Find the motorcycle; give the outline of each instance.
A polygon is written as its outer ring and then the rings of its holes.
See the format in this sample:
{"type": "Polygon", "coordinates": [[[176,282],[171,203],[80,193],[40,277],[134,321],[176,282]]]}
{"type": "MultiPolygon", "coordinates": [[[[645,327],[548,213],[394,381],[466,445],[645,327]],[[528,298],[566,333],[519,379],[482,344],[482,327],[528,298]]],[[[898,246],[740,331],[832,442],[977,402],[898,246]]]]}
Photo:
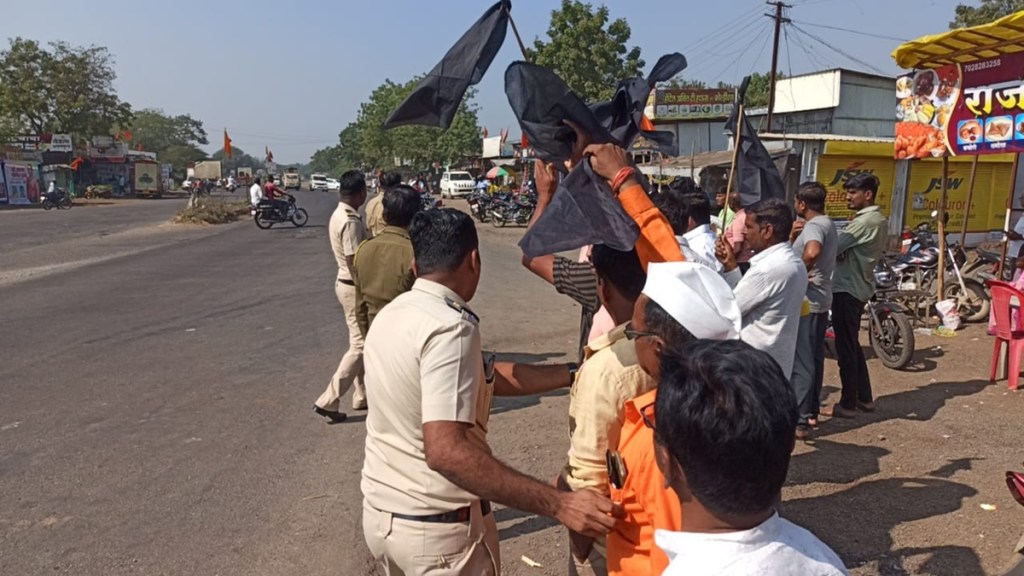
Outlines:
{"type": "MultiPolygon", "coordinates": [[[[876,264],[874,272],[876,285],[885,291],[888,299],[900,303],[919,319],[928,317],[937,301],[936,294],[939,249],[932,234],[930,224],[926,222],[919,225],[913,233],[905,231],[903,235],[903,250],[901,254],[883,256],[876,264]]],[[[947,246],[942,299],[951,299],[957,302],[957,310],[963,320],[969,322],[979,322],[987,319],[991,300],[982,282],[977,279],[965,276],[960,270],[967,260],[966,254],[960,244],[954,243],[947,246]]]]}
{"type": "MultiPolygon", "coordinates": [[[[1006,483],[1015,501],[1022,506],[1024,506],[1024,473],[1009,471],[1006,472],[1006,483]]],[[[1022,536],[1015,547],[1014,561],[1006,571],[1002,572],[1002,576],[1024,576],[1024,536],[1022,536]]]]}
{"type": "Polygon", "coordinates": [[[256,225],[261,229],[268,229],[277,223],[281,223],[290,221],[295,227],[303,227],[308,221],[308,214],[305,209],[297,207],[295,197],[289,194],[287,196],[288,207],[285,212],[281,213],[271,202],[261,201],[256,207],[252,208],[250,212],[254,219],[256,225]]]}
{"type": "Polygon", "coordinates": [[[537,203],[529,198],[513,198],[503,199],[499,197],[495,197],[490,208],[489,213],[492,223],[495,227],[503,227],[509,222],[519,225],[524,225],[528,224],[533,215],[537,203]]]}
{"type": "Polygon", "coordinates": [[[470,193],[466,198],[471,214],[481,223],[485,222],[489,219],[489,215],[492,199],[488,194],[476,191],[470,193]]]}
{"type": "MultiPolygon", "coordinates": [[[[865,306],[865,310],[869,331],[869,342],[875,354],[883,364],[890,369],[901,370],[907,366],[913,358],[916,343],[911,321],[905,309],[897,303],[886,300],[877,292],[865,306]]],[[[831,358],[837,358],[836,340],[830,312],[825,341],[826,355],[831,358]]]]}
{"type": "Polygon", "coordinates": [[[440,199],[434,198],[428,193],[422,193],[421,195],[423,210],[427,210],[436,209],[443,207],[443,203],[440,199]]]}
{"type": "Polygon", "coordinates": [[[47,192],[42,195],[42,208],[45,210],[49,210],[53,208],[62,209],[70,209],[73,204],[71,197],[65,191],[58,188],[55,192],[47,192]]]}

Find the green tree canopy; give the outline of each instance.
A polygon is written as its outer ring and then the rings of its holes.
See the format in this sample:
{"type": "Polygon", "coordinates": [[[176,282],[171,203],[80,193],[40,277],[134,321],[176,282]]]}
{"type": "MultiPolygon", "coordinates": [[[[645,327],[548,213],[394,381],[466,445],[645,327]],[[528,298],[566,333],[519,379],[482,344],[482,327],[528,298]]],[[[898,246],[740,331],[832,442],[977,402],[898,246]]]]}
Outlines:
{"type": "Polygon", "coordinates": [[[195,119],[188,115],[182,115],[172,116],[165,114],[163,110],[150,108],[137,111],[130,125],[133,135],[133,142],[140,144],[147,150],[159,153],[173,146],[199,146],[209,144],[208,137],[201,121],[195,119]]]}
{"type": "Polygon", "coordinates": [[[1024,0],[980,0],[979,5],[960,4],[955,7],[955,19],[949,23],[950,29],[954,29],[985,24],[1019,11],[1024,11],[1024,0]]]}
{"type": "Polygon", "coordinates": [[[50,42],[48,50],[33,40],[14,38],[7,49],[0,53],[0,125],[6,130],[33,134],[52,133],[72,133],[82,138],[98,135],[111,134],[114,126],[127,124],[132,115],[130,105],[120,100],[113,86],[116,76],[113,57],[104,46],[75,47],[63,42],[50,42]]]}
{"type": "Polygon", "coordinates": [[[533,62],[551,69],[569,85],[584,101],[591,102],[610,99],[620,81],[637,75],[645,65],[639,47],[627,48],[632,32],[626,19],[622,18],[609,22],[610,16],[608,8],[602,5],[596,9],[590,4],[575,0],[562,0],[561,8],[552,11],[547,40],[536,39],[532,48],[528,51],[533,62]]]}
{"type": "Polygon", "coordinates": [[[405,126],[389,130],[382,129],[384,121],[418,83],[419,79],[415,78],[403,85],[387,80],[373,91],[367,101],[361,104],[357,119],[340,132],[338,144],[317,151],[312,157],[310,167],[313,171],[337,174],[352,169],[390,168],[399,165],[409,165],[418,169],[426,169],[432,162],[451,163],[479,152],[480,136],[476,106],[472,102],[476,91],[470,90],[448,130],[422,126],[405,126]]]}

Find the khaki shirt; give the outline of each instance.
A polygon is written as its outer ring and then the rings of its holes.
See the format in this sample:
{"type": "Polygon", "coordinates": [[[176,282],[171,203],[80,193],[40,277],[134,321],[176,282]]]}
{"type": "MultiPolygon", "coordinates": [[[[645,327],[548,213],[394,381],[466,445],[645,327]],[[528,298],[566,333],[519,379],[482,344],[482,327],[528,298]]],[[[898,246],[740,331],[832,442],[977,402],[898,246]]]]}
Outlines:
{"type": "Polygon", "coordinates": [[[357,251],[354,261],[357,302],[356,314],[358,323],[364,335],[381,309],[399,295],[410,290],[415,279],[412,269],[413,249],[409,235],[406,229],[388,226],[378,235],[362,243],[357,251]]]}
{"type": "Polygon", "coordinates": [[[618,447],[625,414],[625,406],[628,401],[655,388],[657,383],[644,372],[638,363],[633,342],[625,338],[625,325],[620,325],[607,334],[596,339],[585,349],[585,360],[579,370],[571,391],[569,409],[571,445],[563,475],[567,483],[574,491],[589,488],[605,494],[609,493],[606,459],[608,447],[618,447]]]}
{"type": "Polygon", "coordinates": [[[383,216],[383,202],[384,191],[382,190],[368,202],[365,209],[366,220],[366,224],[371,235],[375,237],[382,233],[384,229],[387,225],[383,216]]]}
{"type": "Polygon", "coordinates": [[[450,421],[473,424],[468,437],[489,453],[486,437],[493,387],[485,382],[478,319],[459,296],[444,286],[424,279],[417,279],[410,291],[398,296],[378,314],[367,335],[364,351],[366,393],[369,407],[361,488],[367,503],[377,510],[400,514],[427,515],[453,511],[480,499],[426,466],[422,427],[425,422],[450,421]]]}
{"type": "Polygon", "coordinates": [[[343,202],[340,202],[331,217],[329,225],[329,233],[332,249],[338,265],[338,280],[352,281],[352,273],[349,269],[346,257],[354,257],[359,246],[366,238],[367,234],[366,229],[356,209],[343,202]]]}

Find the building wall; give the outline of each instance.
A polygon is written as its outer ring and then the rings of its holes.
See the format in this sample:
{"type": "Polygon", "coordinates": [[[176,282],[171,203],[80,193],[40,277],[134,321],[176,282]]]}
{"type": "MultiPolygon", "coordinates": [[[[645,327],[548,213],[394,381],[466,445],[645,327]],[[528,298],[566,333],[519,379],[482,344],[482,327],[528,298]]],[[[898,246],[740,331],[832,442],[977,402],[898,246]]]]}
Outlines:
{"type": "Polygon", "coordinates": [[[673,125],[658,125],[658,129],[675,131],[677,135],[679,156],[689,156],[692,150],[697,154],[708,152],[729,150],[729,140],[725,133],[725,120],[721,121],[679,122],[673,125]]]}
{"type": "Polygon", "coordinates": [[[835,134],[872,137],[892,137],[895,133],[895,80],[882,77],[863,75],[844,71],[842,75],[839,106],[834,110],[833,129],[835,134]]]}

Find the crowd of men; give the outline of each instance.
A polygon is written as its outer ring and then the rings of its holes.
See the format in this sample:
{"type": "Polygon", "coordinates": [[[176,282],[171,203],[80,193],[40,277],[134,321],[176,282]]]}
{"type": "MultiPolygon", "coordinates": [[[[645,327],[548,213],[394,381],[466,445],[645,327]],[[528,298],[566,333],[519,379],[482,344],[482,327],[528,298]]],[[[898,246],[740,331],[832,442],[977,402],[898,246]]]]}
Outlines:
{"type": "MultiPolygon", "coordinates": [[[[683,179],[660,193],[648,195],[622,147],[602,143],[581,148],[577,162],[584,155],[641,231],[635,247],[625,252],[603,245],[582,247],[578,260],[555,254],[522,260],[523,266],[581,305],[579,363],[537,365],[499,362],[483,355],[478,318],[470,306],[482,274],[479,240],[472,218],[455,208],[423,211],[418,192],[395,174],[380,175],[381,191],[366,208],[366,225],[359,212],[368,195],[363,175],[353,170],[340,178],[340,201],[328,228],[338,270],[334,288],[345,315],[350,343],[314,410],[332,422],[344,421],[339,400],[354,386],[353,410],[367,409],[365,456],[362,477],[364,538],[386,575],[500,575],[501,562],[492,502],[554,518],[569,529],[568,574],[846,574],[842,561],[812,534],[780,517],[777,510],[794,443],[811,435],[821,414],[844,418],[875,409],[870,381],[858,338],[860,317],[872,291],[871,270],[885,243],[885,219],[874,202],[879,180],[865,173],[846,182],[848,205],[857,214],[840,234],[825,213],[825,187],[814,181],[799,186],[793,206],[774,198],[741,207],[738,191],[716,190],[717,216],[705,191],[683,179]],[[555,482],[543,482],[511,468],[493,456],[486,440],[492,397],[541,394],[569,387],[569,453],[555,482]],[[843,390],[840,402],[829,410],[820,407],[825,335],[831,310],[843,390]]],[[[554,167],[538,160],[534,166],[538,200],[531,227],[551,203],[559,182],[554,167]]]]}

